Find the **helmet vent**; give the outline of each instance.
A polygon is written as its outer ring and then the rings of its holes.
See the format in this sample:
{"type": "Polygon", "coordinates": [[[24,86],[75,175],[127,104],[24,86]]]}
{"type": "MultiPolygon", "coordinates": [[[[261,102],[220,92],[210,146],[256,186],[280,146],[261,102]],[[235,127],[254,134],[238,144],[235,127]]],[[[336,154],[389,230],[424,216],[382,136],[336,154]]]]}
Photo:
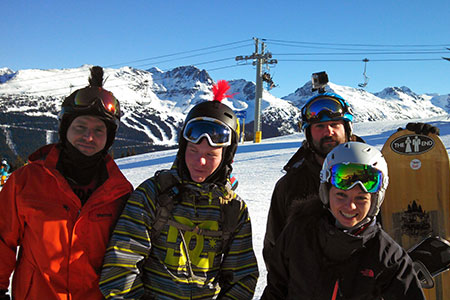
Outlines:
{"type": "Polygon", "coordinates": [[[230,114],[226,112],[224,112],[224,115],[230,118],[231,119],[233,119],[233,116],[230,114]]]}

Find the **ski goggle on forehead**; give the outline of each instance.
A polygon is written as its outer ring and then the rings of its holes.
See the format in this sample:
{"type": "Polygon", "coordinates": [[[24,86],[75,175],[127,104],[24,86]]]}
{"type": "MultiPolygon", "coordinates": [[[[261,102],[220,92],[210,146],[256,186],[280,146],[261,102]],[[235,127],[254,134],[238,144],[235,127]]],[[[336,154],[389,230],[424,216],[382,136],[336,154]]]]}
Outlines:
{"type": "Polygon", "coordinates": [[[322,98],[318,98],[312,101],[305,106],[302,110],[302,116],[304,121],[308,122],[317,122],[321,120],[324,114],[331,118],[343,117],[348,111],[348,107],[340,101],[336,99],[328,97],[324,97],[322,98]]]}
{"type": "Polygon", "coordinates": [[[379,170],[370,166],[361,164],[351,164],[353,163],[346,164],[343,163],[334,165],[330,170],[329,180],[332,185],[339,189],[343,190],[347,190],[352,189],[355,185],[359,184],[365,192],[371,193],[378,192],[382,186],[383,178],[382,172],[379,170]]]}
{"type": "Polygon", "coordinates": [[[83,108],[90,107],[99,100],[106,112],[116,117],[120,117],[120,106],[118,101],[111,92],[107,91],[102,88],[85,88],[78,91],[75,96],[74,100],[74,104],[76,108],[83,108]]]}
{"type": "Polygon", "coordinates": [[[183,133],[183,137],[188,141],[197,144],[204,136],[208,141],[211,147],[223,147],[231,145],[232,137],[232,132],[231,128],[224,123],[218,120],[213,118],[204,117],[200,117],[189,120],[184,129],[183,133]]]}

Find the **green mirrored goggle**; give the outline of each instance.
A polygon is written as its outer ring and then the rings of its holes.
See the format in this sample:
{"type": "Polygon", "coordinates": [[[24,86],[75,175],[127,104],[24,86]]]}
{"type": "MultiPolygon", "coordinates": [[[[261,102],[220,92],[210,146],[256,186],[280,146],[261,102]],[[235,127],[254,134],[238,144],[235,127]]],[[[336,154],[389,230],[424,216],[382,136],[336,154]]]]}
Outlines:
{"type": "Polygon", "coordinates": [[[335,165],[331,167],[330,183],[337,188],[343,190],[348,190],[352,188],[357,184],[361,186],[365,192],[372,193],[379,191],[382,185],[383,175],[381,171],[368,165],[358,164],[349,163],[349,164],[340,163],[335,165]]]}

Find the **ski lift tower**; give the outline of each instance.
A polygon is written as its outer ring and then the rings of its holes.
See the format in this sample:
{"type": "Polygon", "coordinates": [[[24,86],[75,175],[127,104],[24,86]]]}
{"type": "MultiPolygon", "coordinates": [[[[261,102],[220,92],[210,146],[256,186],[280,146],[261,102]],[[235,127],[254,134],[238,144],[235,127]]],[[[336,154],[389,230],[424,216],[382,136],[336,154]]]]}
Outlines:
{"type": "Polygon", "coordinates": [[[265,53],[265,43],[261,42],[261,47],[259,52],[259,46],[260,42],[258,38],[253,38],[255,41],[255,51],[252,55],[243,57],[244,56],[238,56],[234,59],[237,61],[250,59],[254,60],[252,64],[256,66],[256,76],[255,99],[255,105],[254,128],[254,143],[260,143],[262,138],[261,121],[261,104],[263,92],[262,66],[264,64],[276,64],[277,60],[272,58],[272,54],[269,52],[265,53]]]}

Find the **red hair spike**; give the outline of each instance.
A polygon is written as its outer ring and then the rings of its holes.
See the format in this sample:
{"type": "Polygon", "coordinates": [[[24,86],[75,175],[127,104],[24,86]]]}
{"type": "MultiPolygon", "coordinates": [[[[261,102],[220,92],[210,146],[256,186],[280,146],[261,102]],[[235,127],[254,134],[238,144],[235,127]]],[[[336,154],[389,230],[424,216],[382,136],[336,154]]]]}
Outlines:
{"type": "Polygon", "coordinates": [[[226,94],[226,93],[230,88],[230,86],[228,82],[224,80],[220,80],[216,83],[218,84],[213,85],[212,92],[213,90],[214,97],[213,101],[217,101],[221,102],[224,98],[231,98],[233,95],[226,94]]]}

